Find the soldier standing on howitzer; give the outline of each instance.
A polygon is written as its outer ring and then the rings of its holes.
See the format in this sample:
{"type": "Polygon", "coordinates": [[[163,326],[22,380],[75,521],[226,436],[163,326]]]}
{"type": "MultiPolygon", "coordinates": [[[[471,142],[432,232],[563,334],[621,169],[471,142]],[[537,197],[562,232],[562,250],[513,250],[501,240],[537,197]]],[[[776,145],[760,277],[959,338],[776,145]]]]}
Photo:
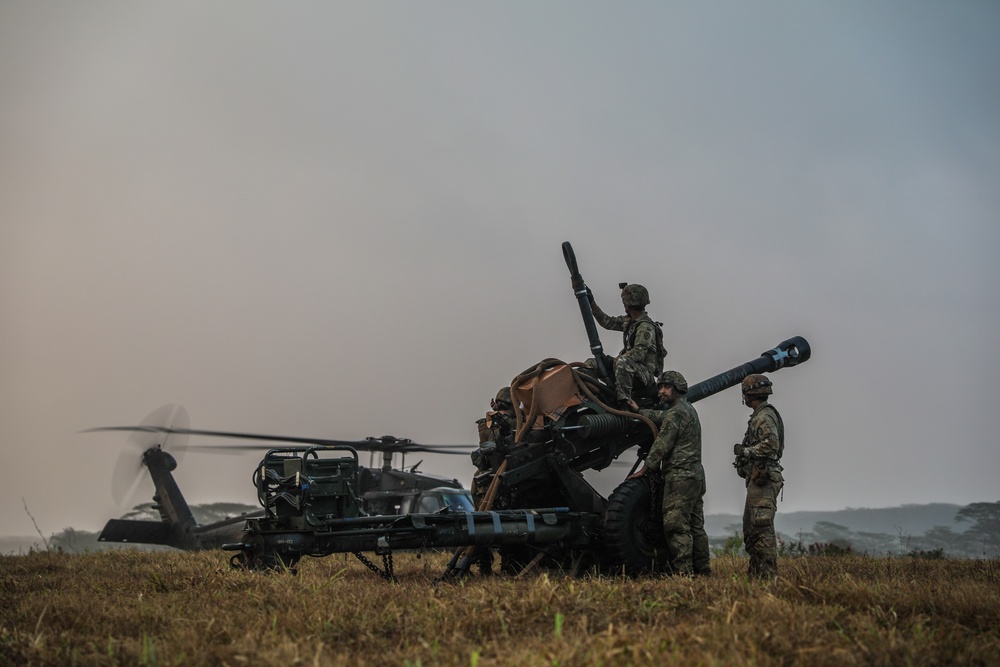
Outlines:
{"type": "Polygon", "coordinates": [[[743,403],[752,410],[744,440],[734,446],[735,466],[739,475],[746,480],[747,494],[743,520],[744,546],[750,558],[748,576],[763,579],[777,578],[777,548],[774,521],[778,496],[783,486],[782,467],[779,462],[783,452],[783,424],[780,414],[768,401],[767,397],[772,394],[772,382],[762,374],[751,374],[742,381],[743,403]]]}
{"type": "Polygon", "coordinates": [[[595,320],[604,328],[623,332],[623,349],[614,360],[614,369],[616,396],[620,407],[624,407],[633,395],[633,387],[636,382],[645,387],[651,387],[656,377],[662,372],[664,359],[667,353],[663,343],[662,324],[653,321],[645,311],[645,306],[650,303],[648,292],[642,285],[622,283],[621,298],[627,314],[622,316],[611,316],[602,312],[588,288],[588,297],[595,320]]]}
{"type": "Polygon", "coordinates": [[[650,470],[662,475],[663,483],[662,508],[662,521],[672,573],[684,575],[711,575],[708,538],[704,526],[704,497],[706,490],[705,474],[702,462],[701,426],[697,412],[686,398],[687,382],[678,371],[669,370],[656,379],[658,395],[666,410],[644,409],[640,411],[634,400],[629,402],[630,408],[658,424],[660,430],[647,455],[643,467],[628,479],[645,476],[650,470]]]}

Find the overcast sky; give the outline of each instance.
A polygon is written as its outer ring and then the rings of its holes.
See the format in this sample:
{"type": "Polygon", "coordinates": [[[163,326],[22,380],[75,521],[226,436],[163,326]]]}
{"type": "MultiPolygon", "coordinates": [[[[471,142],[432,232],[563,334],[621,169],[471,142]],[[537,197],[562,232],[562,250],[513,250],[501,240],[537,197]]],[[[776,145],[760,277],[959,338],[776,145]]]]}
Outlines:
{"type": "MultiPolygon", "coordinates": [[[[0,489],[0,534],[34,534],[27,508],[46,535],[69,526],[92,531],[126,510],[112,501],[111,476],[125,436],[78,433],[89,427],[133,424],[168,402],[185,406],[193,427],[351,439],[388,433],[432,444],[476,442],[475,423],[500,385],[547,356],[580,361],[590,353],[559,244],[572,241],[584,276],[607,312],[618,312],[618,281],[646,284],[669,351],[666,365],[695,382],[747,361],[795,334],[810,340],[813,360],[776,374],[774,402],[786,421],[786,489],[778,511],[1000,500],[998,433],[1000,294],[1000,5],[994,2],[863,2],[341,2],[1,3],[0,9],[0,437],[6,474],[0,489]]],[[[748,416],[735,389],[696,403],[703,422],[708,513],[741,511],[744,490],[730,463],[748,416]]],[[[176,475],[190,502],[255,501],[250,475],[258,457],[187,453],[176,475]]],[[[471,479],[469,459],[428,455],[420,468],[471,479]]],[[[606,494],[626,472],[615,469],[592,478],[606,494]]],[[[617,351],[621,335],[603,332],[605,349],[617,351]]]]}

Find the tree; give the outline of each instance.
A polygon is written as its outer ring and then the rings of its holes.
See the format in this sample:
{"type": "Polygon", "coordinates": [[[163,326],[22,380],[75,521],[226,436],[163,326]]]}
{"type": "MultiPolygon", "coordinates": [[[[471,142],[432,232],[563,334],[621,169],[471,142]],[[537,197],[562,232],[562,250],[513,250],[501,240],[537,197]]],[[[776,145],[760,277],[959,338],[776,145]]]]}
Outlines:
{"type": "Polygon", "coordinates": [[[833,544],[839,547],[846,547],[850,545],[852,540],[853,535],[851,530],[845,526],[831,522],[825,521],[821,521],[814,524],[813,531],[818,537],[821,542],[833,544]]]}
{"type": "Polygon", "coordinates": [[[957,533],[949,526],[935,526],[927,531],[921,536],[913,539],[913,549],[917,551],[933,552],[940,551],[952,556],[961,556],[965,557],[977,555],[977,547],[965,533],[957,533]]]}
{"type": "Polygon", "coordinates": [[[973,522],[971,526],[963,534],[978,545],[982,545],[984,555],[993,555],[1000,551],[1000,501],[992,503],[988,502],[974,503],[962,508],[957,512],[955,520],[959,522],[973,522]]]}
{"type": "Polygon", "coordinates": [[[898,544],[898,538],[887,533],[867,532],[859,531],[854,534],[853,546],[858,550],[865,553],[874,555],[892,553],[898,544]]]}

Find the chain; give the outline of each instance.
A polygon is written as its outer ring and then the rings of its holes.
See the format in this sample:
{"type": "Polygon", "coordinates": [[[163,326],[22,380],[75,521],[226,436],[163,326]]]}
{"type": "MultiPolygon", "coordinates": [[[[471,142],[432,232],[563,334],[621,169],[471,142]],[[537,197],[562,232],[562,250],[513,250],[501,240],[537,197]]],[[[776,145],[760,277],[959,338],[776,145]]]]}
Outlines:
{"type": "Polygon", "coordinates": [[[370,560],[360,552],[353,552],[354,556],[372,571],[382,578],[392,582],[396,581],[393,572],[393,559],[391,551],[383,555],[383,559],[384,571],[380,569],[370,560]]]}
{"type": "Polygon", "coordinates": [[[649,480],[651,493],[650,498],[652,517],[662,516],[662,500],[665,483],[663,474],[658,471],[651,471],[647,476],[649,480]]]}
{"type": "Polygon", "coordinates": [[[394,569],[393,556],[391,550],[383,554],[383,566],[388,580],[392,582],[396,582],[394,575],[394,569]]]}

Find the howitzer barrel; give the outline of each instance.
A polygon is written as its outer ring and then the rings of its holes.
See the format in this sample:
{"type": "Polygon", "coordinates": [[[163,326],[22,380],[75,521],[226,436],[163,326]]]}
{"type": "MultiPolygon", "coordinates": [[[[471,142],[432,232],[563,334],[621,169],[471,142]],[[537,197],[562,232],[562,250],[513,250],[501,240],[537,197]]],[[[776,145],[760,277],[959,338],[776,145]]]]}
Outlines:
{"type": "Polygon", "coordinates": [[[808,360],[812,354],[809,344],[803,337],[797,336],[784,341],[774,348],[763,353],[756,359],[700,382],[689,387],[686,397],[691,403],[715,394],[738,384],[749,374],[773,372],[785,367],[795,366],[808,360]]]}
{"type": "Polygon", "coordinates": [[[569,242],[563,242],[562,248],[565,261],[570,272],[572,286],[577,299],[589,341],[591,351],[594,357],[599,375],[606,381],[611,381],[611,375],[591,307],[586,284],[579,271],[577,261],[572,247],[569,242]]]}

